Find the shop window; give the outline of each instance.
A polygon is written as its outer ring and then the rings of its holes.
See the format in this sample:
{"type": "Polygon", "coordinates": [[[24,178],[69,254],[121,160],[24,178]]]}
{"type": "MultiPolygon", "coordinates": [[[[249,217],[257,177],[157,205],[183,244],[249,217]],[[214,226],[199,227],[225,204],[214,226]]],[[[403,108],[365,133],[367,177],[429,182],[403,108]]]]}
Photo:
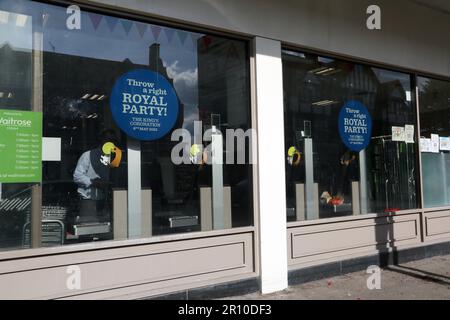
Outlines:
{"type": "Polygon", "coordinates": [[[411,77],[406,74],[319,56],[285,50],[283,54],[284,98],[286,162],[287,212],[288,221],[310,220],[373,213],[388,213],[417,207],[416,164],[417,140],[415,133],[416,118],[414,97],[411,87],[411,77]]]}
{"type": "Polygon", "coordinates": [[[208,148],[220,148],[221,157],[226,158],[226,129],[250,129],[249,59],[247,42],[199,32],[193,32],[81,10],[79,28],[67,24],[69,15],[65,7],[30,1],[7,1],[0,2],[0,151],[0,250],[66,245],[103,240],[118,240],[249,226],[253,224],[251,164],[206,162],[208,148]],[[173,139],[177,130],[192,136],[192,143],[186,146],[189,162],[173,161],[174,148],[179,147],[182,139],[173,139]],[[202,138],[208,129],[212,129],[214,137],[206,141],[202,138]],[[194,133],[199,134],[200,140],[194,138],[194,133]],[[29,127],[20,127],[29,122],[29,127]]]}
{"type": "Polygon", "coordinates": [[[450,82],[420,77],[418,77],[419,96],[421,131],[421,150],[424,204],[425,208],[436,207],[450,206],[450,120],[450,82]]]}

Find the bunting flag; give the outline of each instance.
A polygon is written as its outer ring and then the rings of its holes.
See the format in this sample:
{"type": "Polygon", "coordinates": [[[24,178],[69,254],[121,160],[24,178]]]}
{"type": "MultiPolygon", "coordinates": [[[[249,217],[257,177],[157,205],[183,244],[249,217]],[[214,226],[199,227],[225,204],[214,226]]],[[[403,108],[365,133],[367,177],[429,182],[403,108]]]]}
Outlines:
{"type": "Polygon", "coordinates": [[[234,58],[238,59],[239,58],[239,54],[237,49],[235,45],[233,44],[235,43],[231,43],[228,50],[227,55],[228,58],[234,58]]]}
{"type": "Polygon", "coordinates": [[[46,13],[42,15],[42,23],[43,27],[46,27],[46,25],[50,17],[50,14],[46,13]]]}
{"type": "Polygon", "coordinates": [[[190,47],[190,49],[197,48],[199,40],[201,41],[205,48],[208,50],[214,38],[209,36],[186,31],[152,25],[141,22],[136,22],[125,19],[118,18],[110,16],[106,16],[87,12],[90,20],[95,31],[98,29],[103,19],[105,19],[108,28],[112,33],[116,30],[119,20],[127,36],[129,35],[134,24],[141,38],[143,38],[150,27],[155,42],[158,41],[163,31],[168,42],[172,44],[175,34],[177,34],[182,46],[186,45],[190,47]],[[188,38],[192,39],[188,42],[187,42],[188,38]]]}
{"type": "Polygon", "coordinates": [[[203,41],[203,43],[206,49],[209,49],[209,45],[210,46],[212,42],[212,38],[210,36],[206,35],[202,37],[203,41]]]}
{"type": "Polygon", "coordinates": [[[199,35],[195,33],[191,33],[191,39],[194,46],[195,48],[197,45],[198,39],[201,37],[197,36],[199,35]]]}
{"type": "Polygon", "coordinates": [[[93,26],[95,30],[97,30],[99,25],[100,25],[101,21],[103,17],[102,15],[98,15],[93,13],[88,13],[89,16],[93,26]]]}
{"type": "Polygon", "coordinates": [[[109,16],[105,16],[105,19],[109,28],[111,32],[113,32],[118,22],[118,19],[114,17],[109,16]]]}
{"type": "Polygon", "coordinates": [[[182,45],[184,45],[185,42],[187,38],[188,34],[187,32],[183,31],[178,31],[177,33],[182,45]]]}
{"type": "Polygon", "coordinates": [[[152,24],[151,29],[151,30],[153,34],[155,41],[158,41],[159,36],[161,32],[161,27],[157,26],[153,26],[152,24]]]}
{"type": "Polygon", "coordinates": [[[133,24],[134,23],[129,20],[120,19],[122,25],[127,35],[128,35],[133,25],[133,24]]]}
{"type": "Polygon", "coordinates": [[[168,41],[168,43],[171,43],[174,35],[175,34],[175,30],[171,28],[164,28],[166,37],[167,37],[168,41]]]}
{"type": "Polygon", "coordinates": [[[136,26],[138,30],[140,37],[143,38],[143,37],[146,32],[148,27],[147,24],[141,23],[136,23],[136,26]]]}

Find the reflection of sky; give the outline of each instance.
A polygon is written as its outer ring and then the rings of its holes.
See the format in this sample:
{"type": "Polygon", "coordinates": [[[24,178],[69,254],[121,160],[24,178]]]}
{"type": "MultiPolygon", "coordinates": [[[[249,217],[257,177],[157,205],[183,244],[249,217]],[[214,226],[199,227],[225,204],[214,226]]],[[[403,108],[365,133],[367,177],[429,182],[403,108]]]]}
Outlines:
{"type": "Polygon", "coordinates": [[[67,15],[64,8],[53,6],[45,6],[48,17],[45,27],[44,50],[73,55],[115,61],[123,61],[127,59],[136,64],[148,65],[150,45],[156,42],[161,43],[160,54],[164,64],[168,69],[169,76],[173,78],[177,92],[185,105],[198,106],[198,94],[197,51],[196,40],[204,35],[190,33],[179,30],[164,27],[156,40],[149,25],[142,37],[136,24],[132,21],[99,15],[93,15],[82,11],[81,22],[81,30],[67,30],[66,25],[67,15]],[[91,16],[98,19],[98,28],[94,27],[91,16]],[[178,32],[185,33],[180,36],[185,38],[185,43],[181,42],[178,32]],[[130,27],[127,35],[125,27],[130,27]]]}
{"type": "Polygon", "coordinates": [[[299,52],[288,50],[283,50],[283,54],[294,56],[302,58],[305,58],[305,54],[299,52]]]}
{"type": "Polygon", "coordinates": [[[426,87],[431,80],[431,79],[426,78],[422,77],[417,77],[418,82],[417,83],[420,91],[424,91],[426,87]]]}
{"type": "Polygon", "coordinates": [[[383,69],[373,68],[372,69],[373,71],[377,77],[381,84],[386,83],[394,81],[400,81],[400,82],[403,87],[405,91],[411,91],[411,89],[410,76],[407,74],[383,69]]]}
{"type": "Polygon", "coordinates": [[[24,15],[19,15],[14,13],[10,13],[5,11],[0,11],[0,47],[7,43],[8,43],[14,48],[18,50],[25,50],[30,51],[32,48],[32,39],[31,35],[32,25],[32,17],[24,15]],[[20,19],[25,22],[23,26],[18,26],[15,24],[20,23],[20,19]]]}
{"type": "Polygon", "coordinates": [[[320,62],[326,64],[332,63],[336,60],[333,59],[320,56],[318,58],[319,63],[320,62]]]}
{"type": "Polygon", "coordinates": [[[406,101],[408,102],[412,102],[412,95],[411,84],[410,80],[411,80],[410,76],[407,74],[388,70],[375,68],[371,68],[377,77],[381,84],[382,83],[388,83],[394,81],[399,81],[401,84],[406,94],[406,101]]]}
{"type": "MultiPolygon", "coordinates": [[[[171,28],[162,27],[158,38],[156,40],[150,24],[139,24],[147,27],[143,36],[134,21],[84,12],[81,15],[81,30],[69,30],[66,26],[68,15],[65,7],[22,1],[0,0],[0,10],[9,10],[19,12],[29,13],[37,16],[41,11],[44,17],[44,40],[43,45],[44,51],[121,62],[127,59],[136,64],[149,65],[149,47],[156,42],[160,43],[160,54],[169,76],[173,79],[175,88],[182,102],[185,106],[185,122],[198,117],[198,69],[197,40],[204,35],[171,28]],[[99,22],[97,28],[94,27],[94,22],[99,22]]],[[[15,23],[15,14],[11,13],[7,24],[2,23],[2,17],[0,13],[0,46],[8,42],[16,49],[31,49],[32,41],[31,32],[32,24],[30,15],[25,27],[17,27],[15,23]]]]}

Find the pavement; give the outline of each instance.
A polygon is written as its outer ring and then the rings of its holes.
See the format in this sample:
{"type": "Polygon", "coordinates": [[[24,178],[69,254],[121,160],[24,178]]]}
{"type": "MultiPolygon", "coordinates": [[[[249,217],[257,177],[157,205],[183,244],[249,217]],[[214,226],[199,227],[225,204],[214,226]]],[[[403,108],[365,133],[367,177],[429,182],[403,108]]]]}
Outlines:
{"type": "Polygon", "coordinates": [[[376,274],[368,274],[366,270],[349,274],[307,283],[291,287],[285,291],[273,294],[263,295],[257,293],[241,296],[226,298],[231,300],[450,300],[450,255],[445,255],[389,267],[382,269],[376,274]],[[370,276],[370,287],[381,287],[370,290],[367,285],[370,276]],[[376,278],[377,274],[381,277],[376,278]]]}

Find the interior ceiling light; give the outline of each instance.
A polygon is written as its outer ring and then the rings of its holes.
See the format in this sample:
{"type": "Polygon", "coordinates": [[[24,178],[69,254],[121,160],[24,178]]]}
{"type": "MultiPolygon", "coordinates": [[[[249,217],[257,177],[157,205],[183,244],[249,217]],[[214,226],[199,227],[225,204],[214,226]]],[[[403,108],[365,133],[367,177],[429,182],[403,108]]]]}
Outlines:
{"type": "Polygon", "coordinates": [[[106,96],[105,95],[101,95],[98,99],[100,101],[102,101],[106,96]]]}
{"type": "Polygon", "coordinates": [[[10,13],[5,11],[1,11],[0,9],[0,23],[3,24],[7,24],[9,20],[10,13]]]}
{"type": "Polygon", "coordinates": [[[90,96],[90,94],[86,94],[81,98],[84,99],[88,99],[90,96]]]}
{"type": "Polygon", "coordinates": [[[342,71],[342,70],[334,68],[335,67],[325,67],[327,66],[311,70],[308,72],[317,75],[326,75],[326,76],[338,73],[342,71]]]}
{"type": "Polygon", "coordinates": [[[97,94],[93,95],[90,99],[90,100],[94,100],[98,98],[99,96],[100,95],[97,94]]]}
{"type": "Polygon", "coordinates": [[[327,68],[321,71],[316,72],[317,75],[321,75],[329,72],[335,71],[335,68],[329,67],[331,68],[327,68]]]}
{"type": "Polygon", "coordinates": [[[338,69],[335,69],[331,70],[332,71],[322,73],[322,75],[326,75],[327,76],[336,74],[341,72],[343,70],[338,69]]]}
{"type": "Polygon", "coordinates": [[[16,20],[16,25],[19,27],[24,27],[26,25],[28,18],[28,16],[20,14],[18,14],[16,20]]]}
{"type": "Polygon", "coordinates": [[[322,100],[324,101],[321,101],[317,102],[311,104],[314,106],[325,106],[337,103],[337,101],[329,100],[322,100]]]}
{"type": "Polygon", "coordinates": [[[317,74],[317,73],[325,70],[329,68],[327,67],[319,67],[321,68],[317,68],[309,71],[309,73],[317,74]]]}

